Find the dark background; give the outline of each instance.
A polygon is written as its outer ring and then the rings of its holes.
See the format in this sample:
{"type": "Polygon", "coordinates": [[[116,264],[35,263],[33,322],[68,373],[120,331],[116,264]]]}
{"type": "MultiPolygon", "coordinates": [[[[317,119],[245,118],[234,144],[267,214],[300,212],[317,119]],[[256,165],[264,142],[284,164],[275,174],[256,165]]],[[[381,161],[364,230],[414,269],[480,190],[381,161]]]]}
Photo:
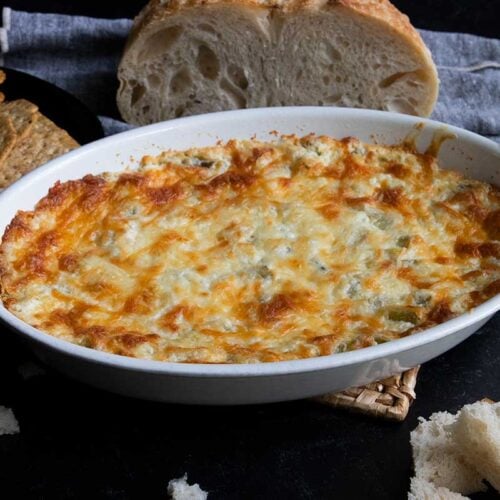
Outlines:
{"type": "MultiPolygon", "coordinates": [[[[113,395],[78,384],[48,369],[44,376],[23,380],[17,369],[31,355],[8,330],[0,326],[0,404],[13,408],[21,426],[20,435],[0,437],[0,499],[165,499],[167,482],[187,472],[191,480],[210,492],[209,499],[405,499],[412,471],[409,433],[417,424],[417,418],[439,410],[455,411],[463,405],[485,397],[500,401],[500,319],[498,315],[476,335],[448,353],[428,363],[422,368],[417,386],[417,398],[405,422],[398,424],[350,414],[306,401],[247,407],[193,407],[137,401],[113,395]]],[[[416,27],[439,30],[467,32],[491,37],[498,36],[499,1],[475,0],[461,1],[401,0],[394,3],[409,15],[416,27]]],[[[16,9],[111,17],[132,17],[144,2],[72,1],[13,0],[7,4],[16,9]]],[[[491,493],[474,495],[475,499],[499,498],[491,493]]]]}
{"type": "MultiPolygon", "coordinates": [[[[500,37],[499,17],[500,13],[500,0],[393,0],[393,4],[409,16],[415,27],[441,31],[450,31],[471,33],[491,37],[500,37]]],[[[125,0],[121,1],[95,0],[12,0],[13,1],[0,3],[16,9],[43,12],[54,12],[84,15],[106,18],[134,17],[146,2],[142,0],[125,0]]]]}

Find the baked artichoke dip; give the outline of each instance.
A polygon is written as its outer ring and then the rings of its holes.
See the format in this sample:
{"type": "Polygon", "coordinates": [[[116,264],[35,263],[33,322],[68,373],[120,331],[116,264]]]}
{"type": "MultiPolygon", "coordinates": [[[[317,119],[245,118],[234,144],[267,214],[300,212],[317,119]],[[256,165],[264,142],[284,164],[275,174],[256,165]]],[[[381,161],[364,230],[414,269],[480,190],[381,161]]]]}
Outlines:
{"type": "Polygon", "coordinates": [[[145,157],[137,170],[104,174],[56,184],[31,212],[19,212],[5,231],[0,249],[1,297],[6,308],[23,321],[51,335],[90,348],[133,357],[174,362],[205,363],[252,363],[308,358],[362,348],[404,337],[467,311],[500,292],[500,191],[495,187],[439,168],[434,155],[417,153],[408,146],[366,145],[351,137],[341,140],[315,136],[286,136],[273,142],[231,141],[225,145],[179,152],[169,150],[157,157],[145,157]]]}

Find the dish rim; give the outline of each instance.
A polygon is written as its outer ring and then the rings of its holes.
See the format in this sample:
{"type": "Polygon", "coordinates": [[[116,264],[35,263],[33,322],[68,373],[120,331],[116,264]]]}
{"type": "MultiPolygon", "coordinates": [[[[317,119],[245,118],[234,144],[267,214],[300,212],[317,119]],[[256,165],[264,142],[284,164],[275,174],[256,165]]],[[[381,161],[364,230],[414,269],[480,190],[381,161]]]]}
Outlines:
{"type": "MultiPolygon", "coordinates": [[[[17,333],[62,354],[79,358],[89,362],[128,370],[185,377],[235,378],[244,377],[279,376],[317,371],[372,361],[416,348],[431,343],[472,325],[492,315],[500,309],[500,293],[481,304],[450,320],[420,332],[385,343],[346,352],[316,357],[274,362],[234,364],[183,363],[133,358],[81,346],[58,338],[35,328],[8,311],[0,300],[0,318],[13,328],[17,333]]],[[[87,153],[96,149],[104,149],[109,145],[155,133],[200,122],[238,119],[242,113],[251,119],[263,116],[267,113],[289,114],[298,116],[309,113],[334,117],[345,117],[385,119],[406,125],[422,123],[435,129],[443,128],[461,138],[467,139],[487,149],[494,147],[500,152],[500,147],[495,142],[469,131],[429,119],[383,111],[347,108],[332,108],[308,106],[288,107],[233,110],[186,117],[137,128],[92,142],[53,160],[28,174],[0,193],[0,207],[7,200],[26,189],[37,180],[53,170],[76,161],[87,153]]]]}

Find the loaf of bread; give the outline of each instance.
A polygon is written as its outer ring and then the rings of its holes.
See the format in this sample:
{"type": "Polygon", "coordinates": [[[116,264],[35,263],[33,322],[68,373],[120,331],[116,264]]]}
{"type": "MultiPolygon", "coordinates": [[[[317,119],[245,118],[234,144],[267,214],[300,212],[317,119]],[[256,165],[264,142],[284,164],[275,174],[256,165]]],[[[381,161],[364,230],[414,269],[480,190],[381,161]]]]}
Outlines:
{"type": "Polygon", "coordinates": [[[327,105],[381,109],[422,116],[430,115],[437,97],[438,81],[436,69],[428,50],[406,16],[401,13],[387,0],[152,0],[137,17],[118,70],[120,85],[117,96],[118,106],[123,117],[129,123],[146,124],[176,117],[230,109],[290,105],[327,105]]]}

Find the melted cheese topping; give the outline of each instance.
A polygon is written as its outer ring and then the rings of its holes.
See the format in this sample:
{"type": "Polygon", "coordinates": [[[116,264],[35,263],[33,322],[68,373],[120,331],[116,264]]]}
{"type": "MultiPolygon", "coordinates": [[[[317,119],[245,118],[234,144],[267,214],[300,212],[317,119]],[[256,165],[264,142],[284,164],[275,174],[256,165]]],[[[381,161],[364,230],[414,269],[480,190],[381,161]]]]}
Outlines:
{"type": "Polygon", "coordinates": [[[285,137],[275,143],[231,140],[227,145],[181,152],[166,152],[156,158],[145,157],[139,171],[91,176],[54,186],[33,212],[20,212],[6,230],[0,250],[0,275],[3,304],[16,316],[47,333],[78,344],[123,355],[178,362],[245,363],[313,357],[368,346],[404,336],[462,313],[500,291],[500,194],[496,188],[438,168],[435,158],[400,146],[365,145],[351,137],[340,141],[325,137],[308,136],[303,138],[285,137]]]}

